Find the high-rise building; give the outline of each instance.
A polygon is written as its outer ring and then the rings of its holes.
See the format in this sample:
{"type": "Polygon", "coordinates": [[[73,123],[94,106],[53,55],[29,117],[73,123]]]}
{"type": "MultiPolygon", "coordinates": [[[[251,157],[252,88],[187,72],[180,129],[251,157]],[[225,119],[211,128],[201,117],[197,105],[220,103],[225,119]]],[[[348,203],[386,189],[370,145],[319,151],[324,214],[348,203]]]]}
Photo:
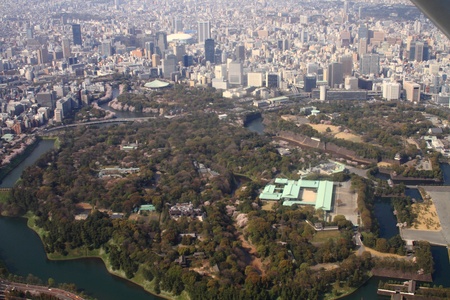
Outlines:
{"type": "Polygon", "coordinates": [[[236,60],[242,62],[246,61],[245,60],[245,46],[243,45],[237,45],[235,51],[236,60]]]}
{"type": "Polygon", "coordinates": [[[184,67],[188,67],[192,65],[193,65],[193,57],[194,56],[185,54],[183,57],[183,65],[184,67]]]}
{"type": "Polygon", "coordinates": [[[173,52],[176,57],[177,62],[179,62],[183,60],[183,56],[184,56],[186,51],[185,50],[185,45],[181,44],[178,44],[173,46],[173,52]]]}
{"type": "Polygon", "coordinates": [[[159,66],[160,64],[160,56],[157,54],[153,54],[152,57],[152,67],[155,68],[159,66]]]}
{"type": "Polygon", "coordinates": [[[345,55],[340,57],[339,62],[342,63],[343,67],[343,76],[350,76],[352,75],[353,67],[353,59],[351,55],[345,55]]]}
{"type": "Polygon", "coordinates": [[[178,17],[174,17],[172,21],[172,26],[174,34],[175,33],[182,32],[184,27],[183,24],[182,20],[178,17]]]}
{"type": "Polygon", "coordinates": [[[147,58],[147,59],[151,59],[153,54],[155,53],[155,47],[154,42],[150,41],[144,43],[144,51],[147,58]]]}
{"type": "Polygon", "coordinates": [[[306,28],[302,28],[301,32],[300,37],[302,43],[307,43],[309,40],[309,36],[308,32],[306,28]]]}
{"type": "Polygon", "coordinates": [[[421,95],[420,85],[414,82],[409,81],[405,81],[403,84],[404,89],[406,93],[406,98],[408,101],[415,102],[419,102],[420,100],[420,93],[421,95]]]}
{"type": "Polygon", "coordinates": [[[62,45],[63,57],[64,59],[68,59],[71,56],[70,41],[69,39],[64,37],[62,40],[62,45]]]}
{"type": "Polygon", "coordinates": [[[213,39],[206,39],[205,42],[205,60],[210,62],[211,63],[215,63],[215,43],[213,39]]]}
{"type": "Polygon", "coordinates": [[[349,1],[345,0],[344,2],[344,6],[343,10],[345,14],[348,14],[349,12],[349,1]]]}
{"type": "Polygon", "coordinates": [[[358,52],[359,56],[361,56],[367,53],[368,38],[367,40],[367,38],[363,38],[359,40],[358,52]]]}
{"type": "Polygon", "coordinates": [[[226,79],[227,77],[227,66],[226,64],[222,64],[220,65],[216,65],[214,69],[214,72],[215,78],[222,79],[226,79]]]}
{"type": "Polygon", "coordinates": [[[159,50],[160,51],[156,50],[156,53],[160,55],[162,57],[167,49],[168,48],[167,35],[165,32],[160,32],[162,31],[158,32],[157,32],[155,37],[156,43],[156,45],[159,50]]]}
{"type": "Polygon", "coordinates": [[[41,47],[43,48],[38,49],[37,53],[38,59],[38,64],[44,64],[48,62],[48,50],[46,46],[41,47]]]}
{"type": "Polygon", "coordinates": [[[367,75],[372,74],[378,74],[379,72],[379,65],[380,59],[378,54],[365,54],[361,56],[360,63],[360,70],[361,74],[367,75]]]}
{"type": "Polygon", "coordinates": [[[229,62],[228,73],[228,81],[230,84],[241,85],[242,85],[243,81],[243,68],[241,63],[239,62],[231,62],[230,64],[229,62]]]}
{"type": "Polygon", "coordinates": [[[358,37],[359,39],[363,39],[364,38],[368,40],[369,38],[369,31],[367,26],[365,25],[360,25],[358,29],[358,37]]]}
{"type": "Polygon", "coordinates": [[[79,24],[72,24],[72,28],[73,44],[76,45],[82,45],[81,27],[81,25],[79,24]]]}
{"type": "Polygon", "coordinates": [[[199,21],[198,24],[197,35],[198,33],[198,43],[202,44],[204,43],[206,39],[210,39],[211,37],[211,33],[210,22],[208,21],[199,21]]]}
{"type": "Polygon", "coordinates": [[[266,87],[271,88],[278,88],[281,82],[280,77],[281,76],[277,73],[267,73],[266,76],[266,87]]]}
{"type": "Polygon", "coordinates": [[[176,56],[172,54],[170,55],[168,55],[165,59],[161,60],[161,63],[163,75],[164,78],[171,78],[171,74],[176,71],[176,56]]]}
{"type": "Polygon", "coordinates": [[[102,56],[104,56],[108,57],[112,55],[112,50],[111,41],[109,40],[105,40],[101,43],[101,47],[100,51],[102,56]]]}
{"type": "Polygon", "coordinates": [[[263,73],[259,72],[249,72],[247,75],[247,85],[249,86],[258,87],[262,87],[263,85],[263,73]]]}
{"type": "Polygon", "coordinates": [[[316,75],[312,74],[308,74],[304,76],[304,91],[309,93],[313,91],[311,90],[317,87],[317,80],[316,75]]]}
{"type": "Polygon", "coordinates": [[[425,61],[429,60],[429,49],[428,44],[429,43],[425,42],[412,41],[410,44],[409,53],[409,60],[414,61],[414,60],[418,62],[425,61]]]}
{"type": "Polygon", "coordinates": [[[328,85],[332,88],[337,87],[342,84],[344,83],[343,78],[343,67],[342,63],[334,62],[330,64],[329,63],[328,70],[328,79],[327,77],[328,85]]]}
{"type": "Polygon", "coordinates": [[[383,98],[389,101],[394,100],[398,100],[400,96],[400,84],[395,82],[384,82],[382,88],[383,95],[382,93],[383,98]]]}

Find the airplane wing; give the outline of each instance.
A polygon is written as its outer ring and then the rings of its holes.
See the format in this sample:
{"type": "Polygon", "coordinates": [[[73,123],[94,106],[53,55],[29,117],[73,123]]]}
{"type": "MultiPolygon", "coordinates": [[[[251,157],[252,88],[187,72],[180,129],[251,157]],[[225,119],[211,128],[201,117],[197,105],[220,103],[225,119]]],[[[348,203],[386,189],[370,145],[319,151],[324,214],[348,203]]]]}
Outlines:
{"type": "Polygon", "coordinates": [[[439,28],[450,40],[450,0],[410,0],[439,28]]]}

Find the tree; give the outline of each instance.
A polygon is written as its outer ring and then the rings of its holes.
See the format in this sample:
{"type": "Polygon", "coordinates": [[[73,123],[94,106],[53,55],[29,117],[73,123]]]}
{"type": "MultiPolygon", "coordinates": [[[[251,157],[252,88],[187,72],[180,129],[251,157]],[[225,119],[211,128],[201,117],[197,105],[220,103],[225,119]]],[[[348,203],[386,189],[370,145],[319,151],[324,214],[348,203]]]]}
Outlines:
{"type": "Polygon", "coordinates": [[[48,277],[48,287],[54,287],[55,285],[55,280],[54,279],[50,277],[49,279],[48,277]]]}

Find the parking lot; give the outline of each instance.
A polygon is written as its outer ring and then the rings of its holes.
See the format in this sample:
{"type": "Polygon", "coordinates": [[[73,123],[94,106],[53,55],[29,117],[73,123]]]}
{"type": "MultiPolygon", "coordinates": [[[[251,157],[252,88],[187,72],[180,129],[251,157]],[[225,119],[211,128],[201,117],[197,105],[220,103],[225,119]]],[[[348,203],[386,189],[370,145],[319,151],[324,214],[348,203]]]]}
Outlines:
{"type": "Polygon", "coordinates": [[[336,215],[343,215],[355,225],[358,225],[357,200],[357,193],[352,193],[350,189],[351,183],[350,181],[346,181],[348,182],[336,183],[334,193],[334,202],[333,200],[334,206],[333,211],[329,214],[332,220],[336,215]]]}

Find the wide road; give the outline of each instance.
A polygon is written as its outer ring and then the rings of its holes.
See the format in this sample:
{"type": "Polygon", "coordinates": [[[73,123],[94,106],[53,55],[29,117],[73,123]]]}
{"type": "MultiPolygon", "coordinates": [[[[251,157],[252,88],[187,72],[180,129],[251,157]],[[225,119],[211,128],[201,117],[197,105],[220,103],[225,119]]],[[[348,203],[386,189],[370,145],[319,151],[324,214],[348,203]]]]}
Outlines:
{"type": "Polygon", "coordinates": [[[13,282],[6,281],[5,279],[0,282],[0,299],[5,299],[1,297],[11,290],[16,290],[24,292],[28,292],[34,295],[45,294],[53,296],[59,299],[66,300],[85,300],[77,295],[64,290],[59,289],[55,288],[50,288],[43,286],[32,285],[13,282]]]}

